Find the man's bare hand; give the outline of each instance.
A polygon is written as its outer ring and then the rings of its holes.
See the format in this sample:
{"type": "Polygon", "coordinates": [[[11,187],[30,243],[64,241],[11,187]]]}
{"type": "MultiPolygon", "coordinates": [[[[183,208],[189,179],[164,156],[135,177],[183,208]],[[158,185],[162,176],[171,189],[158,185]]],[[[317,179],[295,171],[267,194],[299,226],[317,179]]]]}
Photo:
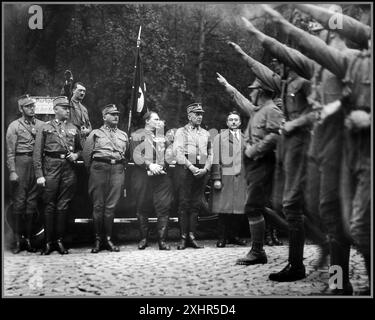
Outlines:
{"type": "Polygon", "coordinates": [[[193,175],[197,178],[199,178],[203,176],[207,173],[207,170],[205,169],[198,169],[193,175]]]}
{"type": "Polygon", "coordinates": [[[77,160],[78,158],[78,154],[76,153],[70,153],[66,158],[68,161],[73,162],[77,160]]]}
{"type": "Polygon", "coordinates": [[[46,179],[43,177],[41,177],[37,179],[37,184],[38,186],[45,187],[46,179]]]}
{"type": "Polygon", "coordinates": [[[217,73],[217,79],[219,83],[225,87],[227,87],[229,84],[225,78],[220,74],[217,71],[216,75],[217,73]]]}
{"type": "Polygon", "coordinates": [[[235,50],[238,54],[242,55],[246,55],[245,53],[240,46],[233,42],[229,41],[228,44],[229,46],[235,50]]]}
{"type": "Polygon", "coordinates": [[[213,185],[214,189],[219,190],[222,188],[222,184],[220,180],[215,180],[213,185]]]}
{"type": "Polygon", "coordinates": [[[341,102],[340,100],[336,100],[323,106],[320,114],[321,120],[323,120],[327,117],[335,113],[339,110],[341,106],[341,102]]]}
{"type": "Polygon", "coordinates": [[[257,150],[255,146],[251,145],[248,142],[247,144],[244,152],[247,157],[251,159],[255,159],[257,154],[257,150]]]}
{"type": "Polygon", "coordinates": [[[371,117],[370,113],[368,113],[362,110],[354,110],[346,117],[345,122],[345,126],[350,129],[357,130],[369,128],[371,125],[371,117]]]}
{"type": "Polygon", "coordinates": [[[256,28],[255,27],[247,18],[243,17],[241,17],[241,18],[243,22],[245,27],[249,32],[254,33],[258,32],[258,29],[256,28]]]}
{"type": "Polygon", "coordinates": [[[157,175],[162,174],[163,170],[163,167],[157,164],[150,164],[149,166],[149,170],[154,174],[152,175],[157,175]]]}
{"type": "Polygon", "coordinates": [[[286,121],[283,126],[283,131],[284,133],[288,133],[292,132],[295,128],[293,121],[286,121]]]}
{"type": "Polygon", "coordinates": [[[9,177],[10,181],[10,182],[14,183],[19,181],[19,177],[16,172],[11,172],[9,177]]]}
{"type": "Polygon", "coordinates": [[[281,14],[277,11],[275,10],[270,6],[266,4],[262,4],[261,7],[266,13],[270,15],[271,19],[275,22],[281,22],[285,20],[281,14]]]}

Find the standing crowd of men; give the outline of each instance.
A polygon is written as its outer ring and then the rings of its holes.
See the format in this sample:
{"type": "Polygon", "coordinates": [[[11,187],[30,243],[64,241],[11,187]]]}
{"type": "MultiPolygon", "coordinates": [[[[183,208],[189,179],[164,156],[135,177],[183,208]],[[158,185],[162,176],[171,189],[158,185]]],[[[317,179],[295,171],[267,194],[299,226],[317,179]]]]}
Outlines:
{"type": "MultiPolygon", "coordinates": [[[[252,242],[250,251],[235,263],[241,265],[267,264],[267,255],[264,247],[268,226],[273,225],[288,231],[289,253],[287,265],[281,271],[270,274],[269,280],[282,282],[299,280],[306,277],[303,257],[305,238],[309,237],[321,247],[320,266],[329,253],[331,266],[341,266],[344,286],[330,289],[328,293],[334,295],[350,295],[354,292],[349,279],[350,246],[355,245],[364,258],[367,273],[370,278],[371,184],[371,150],[370,146],[371,108],[371,86],[370,27],[339,12],[340,8],[335,6],[327,10],[311,5],[293,4],[301,11],[312,16],[316,21],[307,32],[296,27],[267,5],[261,7],[288,37],[297,49],[285,45],[259,31],[249,20],[243,18],[243,25],[283,66],[285,73],[279,74],[248,55],[235,42],[228,43],[257,78],[251,85],[249,99],[244,96],[219,73],[217,80],[239,108],[227,115],[227,129],[212,137],[209,132],[201,127],[204,111],[201,103],[192,103],[187,108],[188,123],[176,131],[172,141],[164,135],[164,125],[157,112],[151,111],[144,115],[145,126],[129,136],[118,128],[119,112],[115,105],[109,104],[102,109],[103,125],[98,129],[92,129],[87,110],[82,104],[86,89],[82,83],[74,84],[72,100],[63,96],[53,99],[55,118],[45,123],[35,118],[35,101],[26,95],[19,98],[18,105],[23,117],[10,124],[6,135],[8,163],[12,188],[15,242],[13,252],[36,251],[31,242],[32,217],[37,209],[37,198],[42,196],[44,207],[45,244],[41,254],[49,255],[55,248],[62,254],[68,254],[64,241],[67,213],[77,186],[76,160],[83,159],[86,169],[81,175],[88,175],[88,192],[93,205],[93,219],[95,243],[91,253],[97,253],[104,248],[114,252],[120,250],[112,241],[114,212],[124,185],[126,160],[135,162],[132,178],[141,238],[137,248],[143,251],[148,245],[148,218],[154,210],[157,217],[158,242],[160,250],[171,250],[166,241],[169,217],[175,196],[178,200],[178,214],[182,240],[176,249],[203,248],[196,240],[197,224],[203,193],[210,177],[212,182],[212,212],[218,214],[218,248],[228,244],[247,245],[239,236],[240,216],[248,219],[252,242]],[[334,15],[343,20],[342,28],[330,29],[330,20],[334,15]],[[249,119],[245,132],[241,133],[241,113],[249,119]],[[358,49],[347,48],[346,39],[357,44],[358,49]],[[287,223],[270,208],[281,211],[287,223]],[[277,190],[283,196],[279,200],[273,190],[277,190]],[[172,180],[171,163],[175,166],[172,180]]],[[[275,234],[271,232],[273,244],[280,244],[275,234]]]]}

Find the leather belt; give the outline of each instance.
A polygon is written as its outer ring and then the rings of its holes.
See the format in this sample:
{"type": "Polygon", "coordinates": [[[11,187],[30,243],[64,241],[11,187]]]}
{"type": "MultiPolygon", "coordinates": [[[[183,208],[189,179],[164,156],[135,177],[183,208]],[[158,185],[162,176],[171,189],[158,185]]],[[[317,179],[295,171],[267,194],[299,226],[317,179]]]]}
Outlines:
{"type": "Polygon", "coordinates": [[[23,152],[16,152],[15,155],[18,156],[32,156],[33,154],[33,152],[27,152],[21,153],[23,152]]]}
{"type": "Polygon", "coordinates": [[[65,159],[67,155],[66,154],[66,153],[50,152],[45,152],[45,155],[52,158],[65,159]]]}
{"type": "Polygon", "coordinates": [[[94,161],[101,162],[109,164],[123,164],[124,162],[124,160],[107,159],[105,158],[93,158],[92,160],[94,161]]]}

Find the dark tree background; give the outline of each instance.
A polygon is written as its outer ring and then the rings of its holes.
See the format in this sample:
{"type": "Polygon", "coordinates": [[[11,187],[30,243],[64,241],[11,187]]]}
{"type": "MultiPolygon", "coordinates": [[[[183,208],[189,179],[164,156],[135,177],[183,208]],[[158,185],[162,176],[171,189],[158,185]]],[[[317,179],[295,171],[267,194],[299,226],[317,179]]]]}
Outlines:
{"type": "MultiPolygon", "coordinates": [[[[272,57],[265,53],[259,43],[242,28],[238,18],[242,15],[255,17],[258,9],[255,5],[232,4],[190,4],[117,4],[41,5],[43,12],[43,30],[29,30],[28,25],[30,4],[4,4],[4,33],[5,127],[18,116],[16,97],[23,94],[55,96],[59,94],[63,81],[63,74],[66,69],[72,70],[76,81],[82,81],[88,90],[84,103],[88,108],[94,128],[100,126],[102,121],[100,110],[105,104],[114,103],[122,110],[121,129],[127,128],[127,117],[134,71],[134,56],[139,25],[142,25],[141,47],[147,91],[146,102],[149,109],[156,110],[167,123],[168,128],[182,126],[186,121],[185,107],[195,101],[201,101],[206,111],[204,122],[207,127],[221,129],[225,124],[225,114],[235,107],[216,80],[216,72],[221,73],[232,84],[245,94],[254,76],[244,64],[227,45],[228,40],[236,42],[250,55],[268,65],[272,57]]],[[[269,35],[284,41],[270,21],[261,16],[253,20],[257,27],[269,35]]],[[[279,9],[290,20],[296,19],[288,5],[279,9]]],[[[354,16],[358,15],[358,6],[345,5],[344,10],[354,16]]]]}

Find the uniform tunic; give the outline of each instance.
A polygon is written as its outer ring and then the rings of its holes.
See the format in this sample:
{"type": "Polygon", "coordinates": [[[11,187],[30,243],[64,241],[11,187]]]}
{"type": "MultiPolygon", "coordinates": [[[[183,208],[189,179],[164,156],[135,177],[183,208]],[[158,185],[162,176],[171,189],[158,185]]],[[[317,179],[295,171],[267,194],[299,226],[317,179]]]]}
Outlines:
{"type": "Polygon", "coordinates": [[[44,123],[45,122],[33,118],[31,122],[22,117],[12,122],[9,126],[6,133],[7,151],[7,164],[10,172],[16,172],[19,178],[18,183],[14,185],[12,190],[13,206],[13,212],[16,214],[21,214],[25,212],[32,215],[35,211],[37,206],[37,199],[39,194],[36,182],[32,155],[35,144],[35,137],[38,131],[40,131],[44,123]]]}
{"type": "Polygon", "coordinates": [[[124,173],[125,155],[128,145],[128,138],[126,133],[116,128],[110,128],[103,125],[100,129],[96,129],[91,132],[86,141],[83,152],[83,156],[86,166],[90,169],[89,184],[89,194],[93,203],[93,214],[95,234],[99,235],[102,231],[103,221],[106,236],[111,236],[115,209],[118,202],[121,196],[125,177],[124,173]]]}

